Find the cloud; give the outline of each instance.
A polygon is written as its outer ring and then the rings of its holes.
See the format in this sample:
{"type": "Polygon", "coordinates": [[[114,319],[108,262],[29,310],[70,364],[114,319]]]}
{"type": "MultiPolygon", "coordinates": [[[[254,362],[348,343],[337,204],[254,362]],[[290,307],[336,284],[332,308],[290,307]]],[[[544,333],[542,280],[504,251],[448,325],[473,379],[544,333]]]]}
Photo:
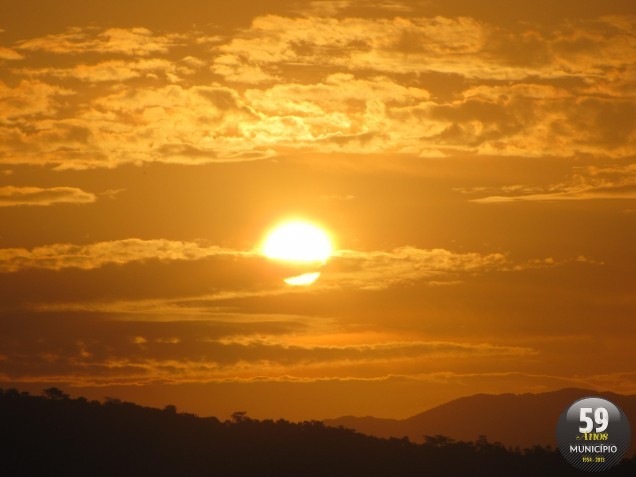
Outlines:
{"type": "MultiPolygon", "coordinates": [[[[11,122],[21,118],[26,119],[35,116],[51,117],[56,115],[61,106],[62,98],[72,95],[74,91],[35,80],[21,80],[14,88],[0,81],[0,106],[3,112],[4,122],[0,124],[0,134],[7,136],[13,133],[16,137],[20,135],[15,128],[2,127],[5,120],[11,122]]],[[[12,147],[16,147],[15,143],[5,142],[6,146],[12,147]]]]}
{"type": "Polygon", "coordinates": [[[517,196],[491,196],[479,199],[473,199],[472,202],[487,204],[498,203],[524,202],[543,201],[559,201],[613,199],[636,199],[636,187],[618,189],[614,188],[610,189],[595,189],[591,188],[587,189],[574,190],[565,192],[558,192],[539,194],[533,194],[517,196]]]}
{"type": "Polygon", "coordinates": [[[306,17],[290,18],[272,15],[255,18],[249,28],[238,34],[226,44],[218,47],[219,53],[239,58],[245,63],[268,68],[289,64],[331,65],[353,70],[372,70],[384,72],[445,71],[465,71],[472,65],[468,64],[461,68],[460,56],[478,52],[484,38],[484,26],[471,18],[418,18],[370,19],[356,18],[306,17]],[[425,52],[426,62],[419,61],[425,52]]]}
{"type": "Polygon", "coordinates": [[[369,252],[346,250],[338,251],[325,268],[321,282],[326,286],[350,287],[366,289],[381,289],[395,285],[427,280],[437,283],[440,277],[451,277],[463,274],[482,273],[488,271],[511,269],[512,265],[503,254],[495,253],[482,255],[478,253],[458,253],[443,249],[421,249],[414,247],[402,247],[389,251],[373,251],[369,252]]]}
{"type": "Polygon", "coordinates": [[[431,98],[429,92],[423,88],[404,86],[385,76],[376,76],[362,79],[348,73],[337,73],[327,76],[321,83],[307,84],[291,83],[276,85],[267,89],[250,89],[246,91],[245,96],[250,105],[256,110],[269,115],[288,115],[311,116],[312,114],[342,112],[344,104],[349,112],[365,112],[369,101],[391,106],[401,106],[416,105],[431,98]]]}
{"type": "MultiPolygon", "coordinates": [[[[244,299],[273,297],[304,293],[301,288],[278,287],[269,289],[249,290],[228,290],[202,295],[173,298],[99,301],[82,302],[78,301],[57,303],[44,303],[31,305],[30,309],[37,312],[77,312],[102,313],[116,316],[121,320],[142,320],[146,317],[152,317],[152,321],[195,320],[205,320],[210,319],[210,314],[218,317],[220,308],[218,303],[244,299]]],[[[232,320],[245,321],[245,317],[239,318],[234,314],[232,320]]],[[[302,319],[306,322],[306,316],[302,319]]]]}
{"type": "Polygon", "coordinates": [[[24,59],[24,56],[12,49],[0,46],[0,60],[19,60],[24,59]]]}
{"type": "Polygon", "coordinates": [[[189,72],[187,68],[182,68],[170,61],[158,58],[152,58],[132,61],[116,60],[108,60],[93,64],[77,64],[70,68],[26,68],[16,72],[31,77],[53,77],[63,79],[70,78],[92,83],[122,81],[143,77],[152,77],[158,73],[165,73],[170,79],[177,78],[174,74],[178,71],[183,72],[189,72]]]}
{"type": "MultiPolygon", "coordinates": [[[[235,91],[223,87],[195,86],[188,88],[176,85],[145,89],[123,88],[118,92],[95,99],[90,107],[77,112],[73,118],[35,121],[27,126],[20,122],[0,129],[0,136],[7,138],[0,146],[0,152],[12,163],[54,164],[61,169],[79,169],[99,167],[114,167],[124,163],[163,162],[189,164],[230,161],[253,160],[271,156],[270,144],[251,143],[241,131],[243,125],[258,120],[258,115],[242,101],[235,91]]],[[[24,114],[24,110],[16,107],[16,114],[24,114]]],[[[54,94],[58,91],[52,88],[48,97],[54,94]]]]}
{"type": "MultiPolygon", "coordinates": [[[[615,84],[624,83],[632,67],[625,59],[636,52],[624,25],[635,20],[625,17],[566,24],[552,38],[532,29],[509,31],[468,18],[363,19],[359,18],[286,18],[269,15],[255,19],[250,28],[218,47],[222,58],[231,57],[234,65],[247,65],[263,71],[279,71],[287,65],[319,65],[356,73],[375,71],[392,77],[396,74],[433,72],[465,76],[477,82],[496,78],[515,81],[509,86],[478,86],[464,91],[462,101],[446,104],[429,104],[420,96],[420,103],[399,109],[389,105],[387,99],[376,92],[378,107],[359,120],[350,106],[334,134],[353,138],[357,133],[346,131],[356,125],[359,131],[387,131],[381,140],[369,144],[377,150],[441,155],[434,147],[467,150],[483,154],[534,156],[546,155],[569,156],[579,153],[606,155],[620,157],[635,154],[634,141],[625,140],[636,135],[634,104],[629,98],[586,96],[592,85],[608,83],[603,79],[610,70],[615,84]],[[566,89],[544,84],[532,84],[536,77],[543,81],[576,76],[586,78],[587,85],[566,89]],[[590,44],[592,37],[597,50],[593,55],[579,44],[590,44]]],[[[266,92],[278,100],[274,110],[292,116],[297,122],[296,141],[317,140],[307,127],[306,116],[319,107],[320,89],[310,86],[300,96],[300,86],[276,85],[266,92]]],[[[341,150],[368,152],[362,142],[339,142],[341,150]]],[[[328,152],[333,142],[322,141],[313,148],[328,152]]],[[[255,91],[249,98],[257,108],[262,105],[255,91]]]]}
{"type": "MultiPolygon", "coordinates": [[[[462,397],[467,385],[484,393],[501,393],[502,389],[512,393],[527,392],[540,393],[570,387],[604,390],[611,390],[625,394],[634,394],[636,390],[633,379],[633,373],[628,372],[603,375],[567,375],[531,373],[513,371],[500,372],[465,373],[449,371],[410,374],[392,373],[369,376],[356,376],[350,375],[332,376],[264,375],[251,376],[241,375],[226,377],[220,377],[212,374],[206,377],[201,372],[199,376],[183,373],[180,377],[164,374],[161,378],[148,372],[149,367],[131,368],[138,373],[127,372],[132,369],[121,363],[109,363],[109,366],[100,367],[101,373],[93,375],[66,367],[58,370],[29,370],[25,367],[18,373],[0,372],[0,381],[17,383],[46,383],[57,382],[77,387],[141,385],[204,383],[224,385],[269,383],[274,384],[311,384],[316,383],[340,385],[344,383],[375,384],[388,384],[393,390],[396,383],[409,384],[425,384],[425,388],[416,387],[414,391],[419,395],[431,386],[453,388],[455,392],[445,400],[462,397]]],[[[414,413],[419,411],[422,405],[421,400],[415,404],[414,413]]],[[[340,415],[348,412],[339,411],[340,415]]],[[[86,366],[80,369],[88,370],[86,366]]]]}
{"type": "Polygon", "coordinates": [[[556,260],[552,257],[531,259],[523,262],[515,262],[502,253],[453,252],[445,249],[424,249],[408,246],[404,246],[388,251],[365,251],[343,250],[336,251],[334,255],[323,269],[320,278],[313,287],[329,289],[350,288],[368,290],[380,290],[399,285],[409,285],[417,283],[425,283],[431,286],[463,284],[463,279],[479,274],[497,272],[514,272],[558,266],[573,262],[588,263],[597,263],[583,256],[562,260],[556,260]]]}
{"type": "Polygon", "coordinates": [[[18,44],[19,49],[30,51],[41,51],[58,54],[71,54],[76,55],[89,53],[116,54],[131,56],[146,56],[159,53],[167,53],[169,48],[180,42],[181,34],[156,35],[151,31],[143,27],[127,28],[111,28],[103,30],[95,27],[84,28],[80,27],[68,28],[64,33],[52,34],[24,41],[18,44]]]}
{"type": "Polygon", "coordinates": [[[48,206],[61,203],[67,203],[84,204],[93,202],[97,199],[95,195],[77,188],[69,187],[56,187],[50,188],[5,186],[0,188],[0,207],[21,206],[48,206]]]}
{"type": "MultiPolygon", "coordinates": [[[[248,89],[241,94],[230,88],[219,86],[184,86],[176,84],[155,88],[122,87],[119,91],[95,98],[71,118],[31,120],[28,127],[16,120],[28,114],[55,114],[58,98],[69,91],[39,82],[23,82],[19,88],[5,89],[5,102],[13,107],[14,124],[0,128],[0,134],[6,138],[0,150],[10,162],[55,164],[61,169],[113,167],[126,163],[161,162],[188,164],[261,159],[292,151],[305,152],[390,153],[443,157],[441,150],[470,152],[487,155],[552,156],[570,157],[578,153],[620,157],[636,153],[636,141],[624,141],[631,135],[636,135],[636,122],[629,119],[636,110],[625,99],[586,100],[557,87],[526,84],[474,87],[464,91],[462,99],[446,104],[433,103],[427,90],[403,85],[383,75],[362,79],[350,74],[331,74],[321,82],[307,84],[291,83],[248,89]]],[[[169,64],[156,60],[143,60],[129,68],[125,62],[106,62],[97,68],[81,69],[81,78],[90,81],[111,81],[121,74],[129,77],[169,69],[169,64]]],[[[70,69],[65,74],[77,74],[70,69]]]]}
{"type": "Polygon", "coordinates": [[[243,63],[237,56],[226,54],[217,57],[210,69],[216,74],[222,77],[227,81],[232,82],[250,84],[273,83],[281,78],[266,72],[258,66],[243,63]]]}
{"type": "MultiPolygon", "coordinates": [[[[570,201],[610,199],[628,200],[636,198],[636,164],[628,164],[626,165],[602,166],[591,166],[575,168],[576,172],[569,181],[550,185],[545,187],[516,185],[499,188],[499,191],[516,193],[516,195],[491,195],[470,200],[473,202],[485,204],[502,203],[544,201],[570,201]]],[[[494,189],[482,188],[463,190],[464,193],[475,193],[492,192],[494,189]]]]}
{"type": "Polygon", "coordinates": [[[222,307],[249,306],[255,300],[277,301],[279,297],[305,295],[317,296],[343,291],[376,291],[416,286],[455,286],[473,281],[476,275],[495,273],[518,273],[528,270],[557,267],[572,262],[595,263],[582,256],[564,260],[556,260],[550,257],[516,262],[499,253],[460,253],[442,249],[421,249],[413,247],[403,247],[388,251],[364,251],[340,250],[320,269],[264,259],[257,250],[235,250],[195,241],[181,241],[162,239],[146,240],[131,238],[122,240],[84,244],[58,243],[31,248],[0,248],[0,271],[6,281],[15,283],[15,289],[39,276],[47,286],[39,293],[16,293],[14,299],[5,303],[5,310],[23,306],[43,312],[85,312],[117,315],[129,319],[134,316],[173,317],[184,319],[206,316],[222,307]],[[317,270],[321,271],[321,277],[310,287],[290,287],[285,284],[284,278],[317,270]],[[102,285],[114,281],[118,283],[116,294],[105,301],[102,295],[96,292],[102,285]],[[170,273],[172,266],[176,277],[158,280],[155,273],[170,273]],[[83,282],[72,294],[65,283],[83,282]],[[187,277],[195,282],[190,286],[184,286],[179,277],[187,277]],[[59,272],[59,279],[51,280],[51,272],[59,272]],[[202,263],[174,264],[169,262],[196,262],[206,260],[202,263]],[[137,277],[144,282],[145,286],[139,286],[137,277]],[[18,278],[11,278],[12,273],[20,273],[18,278]]]}
{"type": "Polygon", "coordinates": [[[298,9],[298,13],[310,16],[319,16],[332,17],[337,16],[352,5],[352,0],[320,0],[318,1],[309,1],[304,4],[298,9]]]}
{"type": "Polygon", "coordinates": [[[401,151],[410,147],[416,151],[419,143],[417,137],[436,127],[405,121],[400,113],[403,109],[416,106],[428,100],[429,92],[421,88],[404,86],[385,76],[379,76],[362,79],[350,74],[338,73],[327,76],[322,82],[311,84],[290,83],[277,85],[264,89],[247,89],[244,94],[246,104],[261,116],[259,120],[246,123],[241,130],[250,142],[270,145],[284,150],[289,149],[324,152],[378,152],[401,151]]]}
{"type": "Polygon", "coordinates": [[[108,264],[123,264],[154,259],[163,261],[182,260],[196,260],[213,256],[245,256],[248,252],[239,252],[225,249],[215,246],[207,246],[194,242],[173,241],[164,239],[146,240],[132,238],[128,239],[106,242],[100,242],[86,245],[58,244],[36,247],[30,250],[21,248],[0,249],[0,272],[4,273],[33,268],[39,269],[60,270],[67,268],[76,268],[87,270],[98,268],[108,264]]]}
{"type": "Polygon", "coordinates": [[[635,66],[628,60],[636,54],[630,31],[636,26],[636,17],[617,16],[557,22],[550,32],[532,24],[499,25],[468,17],[393,16],[392,2],[372,2],[365,5],[375,13],[365,19],[349,2],[318,2],[296,16],[258,15],[249,26],[211,39],[203,32],[155,33],[143,28],[75,28],[11,46],[20,54],[38,50],[43,59],[36,62],[27,57],[19,68],[7,69],[7,83],[0,84],[0,102],[8,120],[0,124],[0,156],[5,163],[51,165],[60,169],[83,169],[158,162],[185,164],[256,160],[296,154],[398,154],[422,159],[468,153],[487,156],[627,158],[636,155],[635,66]],[[67,55],[63,68],[52,55],[67,55]],[[316,8],[338,13],[331,15],[316,14],[316,8]]]}
{"type": "MultiPolygon", "coordinates": [[[[312,330],[299,324],[310,319],[305,317],[296,324],[278,320],[252,321],[247,325],[230,321],[160,322],[77,321],[73,327],[63,332],[52,330],[36,340],[26,326],[14,330],[9,340],[4,332],[0,340],[0,354],[6,356],[2,368],[5,376],[11,379],[63,379],[78,383],[86,379],[94,383],[124,383],[133,380],[139,383],[164,382],[204,382],[243,379],[268,379],[341,378],[381,374],[389,366],[396,370],[434,360],[521,359],[538,355],[538,351],[532,348],[479,342],[425,341],[388,341],[368,344],[318,345],[304,345],[285,344],[290,332],[311,338],[312,330]]],[[[47,330],[54,322],[44,320],[40,329],[47,330]]]]}
{"type": "Polygon", "coordinates": [[[602,157],[624,157],[636,154],[636,143],[631,139],[636,137],[636,106],[627,98],[599,98],[579,93],[576,89],[525,83],[503,86],[480,86],[469,88],[462,93],[462,99],[448,104],[432,106],[429,111],[432,119],[444,124],[443,129],[439,134],[426,138],[433,144],[443,144],[453,148],[462,148],[485,155],[573,157],[577,154],[596,155],[602,157]]]}
{"type": "Polygon", "coordinates": [[[629,65],[629,58],[634,56],[634,47],[628,28],[634,27],[636,17],[618,16],[564,23],[549,34],[526,25],[518,25],[513,29],[506,29],[467,17],[423,17],[367,18],[322,16],[294,18],[269,15],[255,18],[250,27],[234,36],[227,44],[218,47],[220,54],[231,55],[249,65],[258,65],[263,68],[275,68],[287,64],[331,65],[352,70],[370,70],[382,72],[416,73],[433,72],[457,74],[470,78],[516,80],[532,77],[551,78],[580,75],[600,74],[609,68],[621,68],[629,65]]]}
{"type": "MultiPolygon", "coordinates": [[[[348,250],[337,251],[325,267],[323,273],[323,283],[366,288],[383,288],[395,283],[408,282],[450,274],[483,272],[491,270],[507,270],[523,266],[513,264],[502,254],[457,253],[442,249],[420,249],[413,247],[402,247],[389,251],[376,251],[368,252],[348,250]]],[[[256,255],[255,251],[240,251],[205,245],[197,242],[174,241],[163,239],[145,240],[132,238],[128,239],[82,245],[66,244],[54,244],[34,248],[30,250],[17,248],[0,249],[0,272],[11,272],[28,268],[59,270],[66,268],[95,269],[110,263],[120,264],[151,259],[166,260],[197,260],[214,256],[250,257],[256,255]]]]}

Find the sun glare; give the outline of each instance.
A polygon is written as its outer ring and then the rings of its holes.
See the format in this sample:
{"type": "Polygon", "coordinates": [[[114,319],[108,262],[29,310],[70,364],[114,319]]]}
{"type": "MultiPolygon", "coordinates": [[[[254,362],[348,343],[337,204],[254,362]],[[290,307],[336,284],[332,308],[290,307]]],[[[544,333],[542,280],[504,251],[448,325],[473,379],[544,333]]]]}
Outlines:
{"type": "Polygon", "coordinates": [[[299,262],[316,262],[325,263],[332,253],[332,246],[331,241],[327,233],[319,227],[310,223],[302,221],[289,221],[278,226],[269,233],[263,245],[262,252],[267,258],[279,260],[299,262]]]}

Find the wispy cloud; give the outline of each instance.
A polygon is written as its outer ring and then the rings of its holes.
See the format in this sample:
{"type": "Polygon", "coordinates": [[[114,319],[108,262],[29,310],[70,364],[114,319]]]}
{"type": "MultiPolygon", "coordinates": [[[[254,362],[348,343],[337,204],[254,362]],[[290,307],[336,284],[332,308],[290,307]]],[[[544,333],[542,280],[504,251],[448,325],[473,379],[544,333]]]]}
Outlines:
{"type": "Polygon", "coordinates": [[[73,27],[62,33],[52,34],[23,41],[17,46],[20,50],[41,51],[58,54],[71,54],[75,55],[88,53],[113,54],[120,54],[134,56],[146,56],[158,53],[166,53],[170,47],[177,43],[181,37],[177,34],[157,35],[146,28],[141,27],[129,28],[111,28],[103,30],[95,27],[73,27]]]}
{"type": "Polygon", "coordinates": [[[338,251],[324,269],[318,286],[379,290],[399,285],[406,285],[421,282],[434,286],[443,285],[454,285],[462,283],[463,279],[474,275],[492,272],[517,272],[534,269],[558,266],[573,261],[595,263],[582,256],[567,260],[557,261],[551,257],[515,262],[502,253],[453,252],[445,249],[424,249],[406,246],[387,251],[362,251],[344,250],[338,251]]]}
{"type": "Polygon", "coordinates": [[[107,60],[92,64],[77,64],[70,68],[31,68],[15,72],[28,77],[52,77],[62,79],[75,79],[91,83],[126,81],[135,78],[156,76],[158,74],[166,74],[169,80],[176,78],[175,72],[187,73],[191,70],[171,61],[159,58],[148,58],[136,60],[107,60]]]}
{"type": "MultiPolygon", "coordinates": [[[[470,200],[473,202],[485,204],[542,201],[570,201],[610,199],[636,199],[636,164],[629,164],[625,165],[578,167],[570,180],[562,183],[552,184],[546,187],[517,185],[499,187],[498,192],[506,192],[508,195],[491,195],[470,200]]],[[[493,188],[478,188],[459,191],[465,193],[475,193],[494,192],[493,188]]]]}
{"type": "MultiPolygon", "coordinates": [[[[0,138],[4,139],[4,147],[0,148],[0,152],[16,151],[26,142],[22,137],[20,129],[11,123],[19,118],[29,121],[33,116],[48,117],[55,116],[61,106],[62,97],[74,94],[70,89],[44,83],[40,81],[23,79],[16,86],[12,87],[0,81],[0,104],[2,108],[4,121],[0,125],[0,138]]],[[[5,161],[10,158],[4,157],[5,161]]]]}
{"type": "Polygon", "coordinates": [[[0,47],[0,60],[19,60],[24,58],[24,56],[12,49],[1,46],[0,47]]]}
{"type": "Polygon", "coordinates": [[[418,283],[428,283],[432,286],[458,284],[474,275],[497,272],[518,272],[530,269],[553,267],[572,261],[588,262],[588,258],[582,257],[558,261],[550,257],[517,262],[500,253],[455,252],[444,249],[422,249],[414,247],[402,247],[387,251],[338,250],[321,269],[321,278],[307,290],[284,286],[283,277],[315,270],[291,269],[283,263],[268,262],[255,250],[236,250],[194,241],[179,241],[163,239],[145,240],[130,237],[129,239],[83,244],[58,243],[29,249],[15,248],[0,249],[0,273],[10,273],[31,269],[39,269],[59,271],[70,268],[92,270],[111,264],[123,265],[151,260],[164,262],[177,261],[193,261],[215,258],[232,257],[234,266],[245,271],[244,283],[233,283],[229,288],[221,287],[217,292],[188,298],[144,301],[111,301],[105,304],[95,303],[56,304],[51,307],[58,309],[99,311],[121,313],[147,313],[193,315],[215,303],[289,293],[319,293],[337,289],[379,290],[418,283]],[[249,284],[247,277],[253,277],[257,282],[249,284]]]}
{"type": "Polygon", "coordinates": [[[596,189],[592,188],[550,193],[522,195],[518,196],[493,196],[477,199],[473,199],[472,202],[485,204],[500,203],[525,202],[542,201],[574,201],[587,200],[610,199],[636,199],[636,187],[614,189],[596,189]]]}
{"type": "Polygon", "coordinates": [[[60,270],[66,268],[77,268],[87,270],[98,268],[108,264],[123,264],[154,259],[163,261],[178,260],[196,260],[212,256],[243,256],[249,253],[225,249],[215,246],[208,246],[194,242],[173,241],[164,239],[146,240],[133,238],[122,240],[96,243],[85,245],[61,244],[55,244],[28,249],[18,248],[0,249],[0,272],[14,272],[22,269],[35,268],[41,269],[60,270]]]}
{"type": "MultiPolygon", "coordinates": [[[[302,346],[273,343],[259,339],[249,341],[209,338],[215,331],[204,323],[192,328],[187,322],[181,331],[178,326],[172,326],[168,335],[166,327],[145,326],[145,334],[122,334],[120,324],[101,325],[101,340],[94,339],[91,334],[79,337],[58,336],[42,340],[36,344],[18,338],[9,343],[0,340],[0,351],[7,355],[2,367],[5,377],[12,380],[48,379],[61,379],[76,383],[88,381],[97,384],[123,384],[134,381],[140,384],[156,382],[204,382],[243,379],[315,379],[317,372],[321,378],[343,379],[390,366],[398,369],[430,359],[461,360],[499,358],[520,358],[537,355],[537,351],[531,348],[480,343],[464,343],[441,341],[421,341],[332,346],[302,346]],[[114,333],[110,328],[118,328],[119,333],[114,333]],[[15,350],[18,341],[20,351],[15,350]]],[[[140,328],[132,323],[128,328],[140,328]]]]}
{"type": "Polygon", "coordinates": [[[0,188],[0,207],[23,206],[48,206],[56,204],[64,203],[83,204],[95,202],[96,196],[79,188],[69,187],[55,187],[51,188],[25,187],[5,186],[0,188]]]}

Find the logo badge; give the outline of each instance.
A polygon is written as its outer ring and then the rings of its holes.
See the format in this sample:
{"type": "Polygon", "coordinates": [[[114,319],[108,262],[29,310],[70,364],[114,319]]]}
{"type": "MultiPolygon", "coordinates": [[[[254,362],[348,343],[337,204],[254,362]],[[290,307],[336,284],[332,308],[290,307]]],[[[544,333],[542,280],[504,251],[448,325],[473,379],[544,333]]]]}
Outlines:
{"type": "Polygon", "coordinates": [[[629,422],[624,412],[612,402],[600,397],[586,397],[572,403],[560,416],[557,427],[557,440],[559,451],[570,464],[580,470],[594,472],[606,470],[619,463],[629,448],[631,437],[631,432],[629,422]]]}

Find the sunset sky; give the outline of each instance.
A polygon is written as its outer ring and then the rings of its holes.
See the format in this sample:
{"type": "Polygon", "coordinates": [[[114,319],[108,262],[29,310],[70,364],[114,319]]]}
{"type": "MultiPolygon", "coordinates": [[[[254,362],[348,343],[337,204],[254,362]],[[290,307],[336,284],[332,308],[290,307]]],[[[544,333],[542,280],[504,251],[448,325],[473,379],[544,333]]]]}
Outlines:
{"type": "Polygon", "coordinates": [[[37,392],[52,385],[96,400],[108,396],[225,418],[237,409],[259,418],[319,419],[350,414],[404,418],[451,399],[475,393],[538,392],[573,386],[636,394],[636,4],[631,0],[586,0],[262,1],[3,0],[0,15],[0,386],[37,392]],[[324,264],[292,264],[262,256],[262,243],[274,226],[288,219],[308,220],[330,234],[334,251],[324,264]],[[290,286],[286,277],[320,270],[320,277],[310,286],[290,286]]]}

